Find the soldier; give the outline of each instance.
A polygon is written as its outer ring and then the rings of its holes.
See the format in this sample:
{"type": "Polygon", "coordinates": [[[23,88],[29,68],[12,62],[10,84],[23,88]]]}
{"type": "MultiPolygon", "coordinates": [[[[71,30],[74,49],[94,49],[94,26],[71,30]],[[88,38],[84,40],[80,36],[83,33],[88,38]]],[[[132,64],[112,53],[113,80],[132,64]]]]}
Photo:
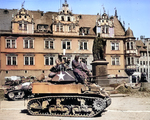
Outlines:
{"type": "MultiPolygon", "coordinates": [[[[82,71],[83,70],[87,75],[88,76],[92,76],[92,75],[91,71],[87,68],[86,61],[83,57],[81,60],[82,71]]],[[[87,78],[86,77],[86,79],[87,79],[87,78]]]]}
{"type": "Polygon", "coordinates": [[[84,84],[84,82],[87,77],[86,73],[84,72],[80,62],[79,61],[79,56],[75,56],[75,59],[72,61],[72,65],[74,74],[76,77],[78,81],[79,82],[83,84],[84,84]]]}

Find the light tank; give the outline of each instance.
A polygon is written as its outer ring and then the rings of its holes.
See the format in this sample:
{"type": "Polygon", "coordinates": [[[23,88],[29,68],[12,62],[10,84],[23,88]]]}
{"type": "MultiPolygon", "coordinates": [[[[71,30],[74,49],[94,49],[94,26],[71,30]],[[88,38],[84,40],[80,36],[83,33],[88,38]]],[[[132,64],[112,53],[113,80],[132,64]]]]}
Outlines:
{"type": "Polygon", "coordinates": [[[17,100],[18,100],[26,98],[32,95],[32,85],[31,87],[32,82],[24,82],[26,83],[22,83],[18,85],[14,86],[10,86],[10,87],[6,89],[5,93],[5,97],[9,100],[14,100],[12,101],[17,100]]]}
{"type": "Polygon", "coordinates": [[[111,99],[109,96],[108,92],[107,92],[98,85],[95,85],[97,84],[91,82],[85,81],[84,84],[78,83],[76,78],[74,75],[72,70],[68,69],[67,70],[63,69],[57,70],[52,70],[51,68],[51,71],[55,71],[55,73],[51,73],[52,78],[50,82],[34,82],[32,85],[32,93],[33,93],[35,97],[29,100],[27,107],[29,114],[39,116],[39,115],[44,116],[58,116],[63,117],[61,116],[74,117],[93,117],[98,115],[106,108],[111,104],[111,99]]]}

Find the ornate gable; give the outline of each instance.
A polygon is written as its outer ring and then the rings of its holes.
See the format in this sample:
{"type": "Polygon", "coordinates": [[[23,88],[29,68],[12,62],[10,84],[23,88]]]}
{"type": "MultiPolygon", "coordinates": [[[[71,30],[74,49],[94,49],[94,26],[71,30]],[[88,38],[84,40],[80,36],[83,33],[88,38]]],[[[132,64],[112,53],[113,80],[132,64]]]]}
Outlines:
{"type": "Polygon", "coordinates": [[[79,26],[78,21],[72,13],[73,12],[69,10],[69,5],[68,5],[66,0],[65,1],[65,2],[62,6],[62,7],[59,12],[57,16],[54,18],[53,16],[53,34],[57,34],[62,35],[60,34],[65,35],[63,34],[68,35],[79,35],[79,26]]]}
{"type": "Polygon", "coordinates": [[[96,28],[97,32],[97,36],[99,33],[101,37],[114,37],[114,18],[113,17],[109,17],[104,11],[104,14],[97,19],[96,23],[97,29],[96,28]]]}
{"type": "Polygon", "coordinates": [[[15,33],[31,33],[29,34],[34,33],[34,24],[33,17],[32,19],[28,13],[28,11],[23,8],[19,10],[19,11],[14,17],[12,21],[12,32],[15,33]]]}

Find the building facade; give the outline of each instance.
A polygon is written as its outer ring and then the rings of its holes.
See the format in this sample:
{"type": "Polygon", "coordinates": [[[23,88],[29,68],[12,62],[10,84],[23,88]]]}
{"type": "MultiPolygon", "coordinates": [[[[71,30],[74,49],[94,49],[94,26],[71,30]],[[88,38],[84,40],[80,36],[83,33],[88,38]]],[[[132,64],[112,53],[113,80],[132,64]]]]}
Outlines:
{"type": "Polygon", "coordinates": [[[35,11],[27,10],[22,7],[19,11],[14,9],[12,10],[0,9],[0,47],[0,76],[2,80],[7,76],[21,75],[26,76],[32,75],[37,77],[39,75],[43,73],[46,77],[49,73],[49,69],[55,64],[55,60],[58,56],[59,53],[65,53],[62,58],[67,59],[68,57],[72,61],[76,55],[86,59],[88,68],[92,69],[90,64],[93,60],[92,49],[93,45],[93,41],[98,34],[105,39],[106,43],[105,50],[105,58],[109,63],[107,67],[109,76],[127,76],[125,72],[125,68],[130,66],[129,61],[132,61],[132,57],[136,55],[135,52],[136,52],[134,43],[135,41],[133,34],[130,36],[125,29],[120,21],[118,20],[117,11],[115,11],[115,16],[110,16],[105,12],[101,15],[93,15],[73,14],[71,10],[69,10],[69,5],[66,0],[58,12],[51,12],[35,11]]]}

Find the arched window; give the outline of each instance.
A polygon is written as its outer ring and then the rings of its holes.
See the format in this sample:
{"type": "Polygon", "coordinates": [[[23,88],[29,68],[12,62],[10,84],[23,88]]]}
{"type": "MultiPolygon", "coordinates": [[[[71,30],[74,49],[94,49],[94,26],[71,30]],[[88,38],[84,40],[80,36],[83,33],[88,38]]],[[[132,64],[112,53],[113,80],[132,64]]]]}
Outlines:
{"type": "Polygon", "coordinates": [[[68,17],[68,21],[70,21],[70,17],[68,17]]]}
{"type": "Polygon", "coordinates": [[[61,20],[64,21],[64,16],[61,16],[61,20]]]}

